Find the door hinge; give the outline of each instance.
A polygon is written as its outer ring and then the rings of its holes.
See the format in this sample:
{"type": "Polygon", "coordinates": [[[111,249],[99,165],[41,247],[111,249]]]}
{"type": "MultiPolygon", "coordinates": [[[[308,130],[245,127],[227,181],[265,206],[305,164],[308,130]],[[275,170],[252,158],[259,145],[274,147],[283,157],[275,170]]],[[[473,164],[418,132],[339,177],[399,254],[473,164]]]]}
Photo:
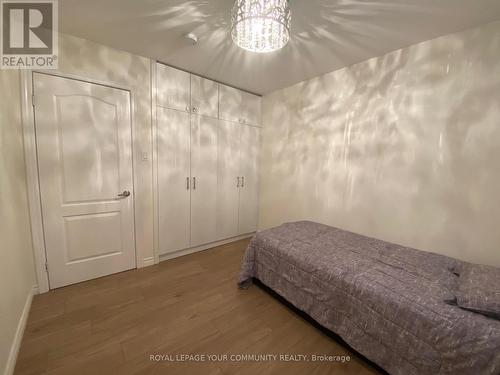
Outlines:
{"type": "Polygon", "coordinates": [[[32,106],[35,107],[35,96],[33,93],[32,98],[32,106]]]}

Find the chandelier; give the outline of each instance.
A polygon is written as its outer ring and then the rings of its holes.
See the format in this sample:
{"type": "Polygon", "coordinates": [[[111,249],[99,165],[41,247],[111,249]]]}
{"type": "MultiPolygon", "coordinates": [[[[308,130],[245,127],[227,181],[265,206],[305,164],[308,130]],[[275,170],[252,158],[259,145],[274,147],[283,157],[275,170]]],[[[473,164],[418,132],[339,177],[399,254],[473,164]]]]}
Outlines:
{"type": "Polygon", "coordinates": [[[261,53],[271,52],[279,49],[283,47],[288,43],[290,35],[290,27],[291,15],[288,0],[236,0],[232,9],[231,22],[231,35],[235,44],[244,49],[249,51],[261,53]]]}

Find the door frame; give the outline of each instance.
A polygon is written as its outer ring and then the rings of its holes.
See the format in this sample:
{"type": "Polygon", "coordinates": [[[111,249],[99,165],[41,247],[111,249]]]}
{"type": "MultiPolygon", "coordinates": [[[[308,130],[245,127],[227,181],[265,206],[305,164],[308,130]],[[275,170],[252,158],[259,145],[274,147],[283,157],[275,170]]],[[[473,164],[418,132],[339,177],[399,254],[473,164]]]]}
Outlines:
{"type": "Polygon", "coordinates": [[[157,61],[153,59],[150,61],[151,81],[151,109],[152,131],[152,179],[153,187],[152,185],[153,199],[153,250],[154,264],[158,264],[160,262],[159,235],[159,210],[158,205],[159,201],[158,180],[158,148],[157,136],[158,132],[157,115],[157,61]]]}
{"type": "MultiPolygon", "coordinates": [[[[21,114],[27,184],[27,193],[31,230],[31,235],[33,246],[34,262],[38,285],[38,293],[44,293],[50,290],[48,267],[44,234],[38,166],[38,157],[37,153],[34,109],[33,100],[34,96],[33,85],[33,77],[35,73],[75,80],[87,83],[100,85],[129,92],[132,160],[132,182],[135,192],[137,191],[134,165],[135,143],[135,110],[134,105],[135,101],[133,89],[118,83],[98,80],[73,74],[63,73],[59,71],[35,70],[20,70],[21,98],[21,114]]],[[[136,269],[139,261],[137,257],[135,211],[136,200],[134,196],[132,215],[134,229],[133,234],[133,247],[135,255],[136,269]]]]}

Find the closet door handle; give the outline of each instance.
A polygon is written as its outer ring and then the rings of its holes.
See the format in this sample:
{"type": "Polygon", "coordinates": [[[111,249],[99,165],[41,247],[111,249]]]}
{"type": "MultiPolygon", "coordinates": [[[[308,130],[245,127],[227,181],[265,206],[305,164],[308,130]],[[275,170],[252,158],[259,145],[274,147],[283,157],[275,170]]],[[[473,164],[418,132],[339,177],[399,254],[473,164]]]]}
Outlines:
{"type": "Polygon", "coordinates": [[[197,189],[196,188],[196,177],[193,177],[193,190],[197,189]]]}
{"type": "Polygon", "coordinates": [[[241,187],[244,187],[244,176],[242,176],[242,182],[241,187]]]}
{"type": "Polygon", "coordinates": [[[186,177],[186,189],[189,190],[189,177],[186,177]]]}
{"type": "Polygon", "coordinates": [[[238,175],[237,180],[237,188],[239,188],[240,184],[240,178],[238,175]]]}

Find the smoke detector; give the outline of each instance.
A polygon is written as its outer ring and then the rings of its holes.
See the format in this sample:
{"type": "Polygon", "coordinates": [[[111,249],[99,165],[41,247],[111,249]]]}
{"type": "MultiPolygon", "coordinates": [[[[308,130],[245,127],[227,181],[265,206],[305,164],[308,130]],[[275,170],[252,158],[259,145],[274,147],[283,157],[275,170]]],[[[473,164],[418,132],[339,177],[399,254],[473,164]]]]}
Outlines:
{"type": "Polygon", "coordinates": [[[185,35],[185,38],[189,40],[191,43],[192,44],[194,45],[198,43],[198,37],[193,33],[189,33],[185,35]]]}

